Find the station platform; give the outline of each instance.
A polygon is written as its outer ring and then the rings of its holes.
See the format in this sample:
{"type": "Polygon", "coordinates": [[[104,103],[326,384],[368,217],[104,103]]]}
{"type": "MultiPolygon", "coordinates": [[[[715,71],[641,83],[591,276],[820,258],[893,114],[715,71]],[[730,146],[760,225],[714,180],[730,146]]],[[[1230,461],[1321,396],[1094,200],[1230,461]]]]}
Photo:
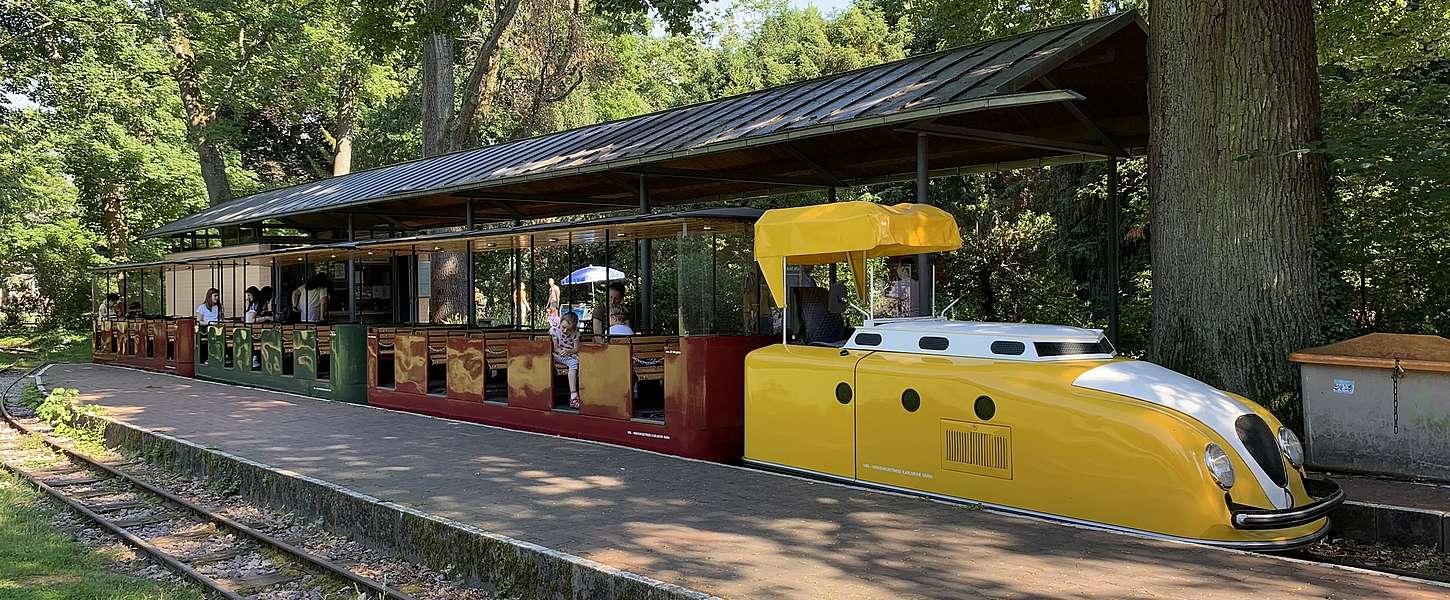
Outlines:
{"type": "Polygon", "coordinates": [[[1345,491],[1348,500],[1332,514],[1337,534],[1359,541],[1394,546],[1420,546],[1450,553],[1450,484],[1424,481],[1415,481],[1359,474],[1327,473],[1322,475],[1337,481],[1345,491]]]}
{"type": "Polygon", "coordinates": [[[340,486],[380,499],[649,578],[727,598],[1190,598],[1194,599],[1285,598],[1445,598],[1450,588],[1392,576],[1290,559],[1139,538],[913,498],[626,449],[102,365],[52,365],[42,376],[46,386],[78,388],[85,402],[104,406],[106,417],[128,426],[160,433],[340,486]]]}

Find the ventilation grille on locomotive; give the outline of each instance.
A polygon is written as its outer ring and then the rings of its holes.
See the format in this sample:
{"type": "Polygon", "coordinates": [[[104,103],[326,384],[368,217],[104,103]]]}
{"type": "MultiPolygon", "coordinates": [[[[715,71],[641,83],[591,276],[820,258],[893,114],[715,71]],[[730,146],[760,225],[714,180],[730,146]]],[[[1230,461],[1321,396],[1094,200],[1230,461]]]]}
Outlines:
{"type": "Polygon", "coordinates": [[[1012,463],[1011,432],[1010,427],[960,421],[942,420],[943,439],[942,464],[944,469],[1006,479],[1012,479],[1012,463]]]}

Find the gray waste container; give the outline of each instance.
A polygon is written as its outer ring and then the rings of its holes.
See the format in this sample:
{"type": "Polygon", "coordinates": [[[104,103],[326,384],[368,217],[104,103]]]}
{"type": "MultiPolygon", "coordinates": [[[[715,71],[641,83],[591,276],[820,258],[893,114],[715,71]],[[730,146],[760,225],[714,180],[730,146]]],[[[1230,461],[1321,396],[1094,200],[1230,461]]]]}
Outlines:
{"type": "Polygon", "coordinates": [[[1437,336],[1375,333],[1325,346],[1294,352],[1289,359],[1301,366],[1307,460],[1310,466],[1326,470],[1353,471],[1450,481],[1450,340],[1437,336]]]}

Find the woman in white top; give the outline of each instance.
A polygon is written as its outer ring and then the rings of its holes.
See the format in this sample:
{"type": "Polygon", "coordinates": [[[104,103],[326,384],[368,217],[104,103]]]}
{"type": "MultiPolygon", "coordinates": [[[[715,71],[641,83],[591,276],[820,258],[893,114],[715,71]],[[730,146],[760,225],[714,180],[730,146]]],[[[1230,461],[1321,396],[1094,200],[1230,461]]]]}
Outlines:
{"type": "Polygon", "coordinates": [[[305,285],[294,290],[292,297],[292,304],[298,311],[300,321],[311,323],[325,321],[325,311],[328,304],[328,293],[330,285],[330,278],[324,273],[316,273],[309,279],[305,285]]]}
{"type": "Polygon", "coordinates": [[[197,306],[195,312],[197,316],[199,324],[209,324],[219,322],[223,315],[223,308],[219,298],[219,290],[215,288],[211,288],[207,290],[203,303],[197,306]]]}
{"type": "Polygon", "coordinates": [[[244,306],[245,310],[243,320],[244,322],[249,324],[257,322],[257,317],[261,311],[260,298],[260,290],[254,286],[249,286],[244,293],[244,306]]]}

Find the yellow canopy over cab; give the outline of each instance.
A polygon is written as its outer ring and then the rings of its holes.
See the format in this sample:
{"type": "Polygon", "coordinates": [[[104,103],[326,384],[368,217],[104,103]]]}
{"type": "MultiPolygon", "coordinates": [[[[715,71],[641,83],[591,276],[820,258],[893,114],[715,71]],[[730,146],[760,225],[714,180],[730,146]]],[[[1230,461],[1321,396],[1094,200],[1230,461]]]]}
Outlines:
{"type": "Polygon", "coordinates": [[[865,299],[868,282],[865,273],[865,259],[957,250],[963,245],[957,224],[951,215],[941,209],[921,204],[902,204],[887,206],[864,201],[852,201],[766,211],[755,225],[755,256],[777,305],[785,302],[785,264],[808,265],[848,262],[855,276],[858,297],[865,299]]]}

